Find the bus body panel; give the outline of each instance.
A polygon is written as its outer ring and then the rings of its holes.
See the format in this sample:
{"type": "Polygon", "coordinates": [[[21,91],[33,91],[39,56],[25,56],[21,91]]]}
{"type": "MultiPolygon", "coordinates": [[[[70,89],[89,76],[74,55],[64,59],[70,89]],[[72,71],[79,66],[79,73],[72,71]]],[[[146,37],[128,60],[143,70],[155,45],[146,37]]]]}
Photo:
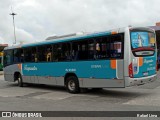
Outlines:
{"type": "Polygon", "coordinates": [[[10,80],[14,81],[14,73],[16,67],[16,72],[18,72],[22,74],[23,82],[28,83],[35,83],[40,84],[55,85],[64,86],[64,75],[71,72],[76,74],[79,79],[80,87],[124,87],[124,80],[122,75],[121,75],[123,67],[122,65],[123,61],[124,60],[116,60],[117,64],[116,68],[112,68],[114,67],[112,64],[111,60],[99,60],[101,61],[97,61],[89,62],[91,61],[75,62],[72,63],[68,62],[64,62],[58,63],[60,62],[52,63],[28,63],[22,64],[22,68],[18,67],[21,65],[17,64],[11,66],[9,70],[6,66],[4,71],[10,74],[6,75],[5,73],[5,79],[6,81],[10,81],[10,80]],[[84,68],[85,65],[85,70],[84,68]]]}
{"type": "Polygon", "coordinates": [[[128,86],[138,85],[142,84],[156,80],[156,53],[157,49],[156,51],[156,45],[155,48],[155,54],[151,56],[137,57],[134,56],[131,50],[130,32],[129,28],[126,28],[125,31],[125,39],[124,46],[125,44],[124,51],[125,51],[124,58],[124,74],[125,84],[126,88],[128,86]],[[129,66],[132,62],[133,66],[133,78],[129,77],[129,66]],[[134,61],[137,60],[136,64],[137,64],[136,68],[134,68],[134,61]],[[134,69],[137,69],[137,73],[134,73],[134,69]]]}
{"type": "Polygon", "coordinates": [[[124,79],[124,59],[120,60],[117,60],[117,69],[116,67],[117,71],[117,75],[118,79],[124,79]]]}
{"type": "Polygon", "coordinates": [[[18,72],[22,74],[21,72],[21,68],[20,68],[19,64],[15,64],[7,66],[3,69],[4,73],[4,77],[6,81],[10,81],[14,82],[14,75],[17,71],[18,72]]]}
{"type": "Polygon", "coordinates": [[[130,56],[131,52],[130,46],[131,47],[129,38],[130,38],[129,28],[125,28],[125,31],[124,42],[125,40],[124,45],[124,52],[125,50],[124,55],[124,72],[125,86],[129,85],[128,84],[128,80],[125,78],[129,76],[128,74],[129,72],[128,67],[130,63],[130,58],[131,60],[130,56]]]}
{"type": "MultiPolygon", "coordinates": [[[[126,87],[129,86],[139,85],[155,81],[157,79],[156,70],[156,53],[154,56],[142,57],[134,57],[132,54],[132,56],[129,63],[133,63],[134,60],[137,59],[138,65],[136,69],[137,69],[137,72],[136,73],[133,73],[133,77],[131,79],[129,76],[125,76],[125,81],[126,85],[125,85],[126,87]]],[[[133,64],[133,72],[134,72],[134,68],[135,69],[133,64]]],[[[129,67],[129,64],[128,65],[129,67]]]]}
{"type": "Polygon", "coordinates": [[[34,78],[35,83],[43,84],[58,85],[63,86],[64,84],[64,78],[67,73],[75,73],[79,79],[80,87],[111,87],[109,86],[118,87],[124,87],[124,78],[122,81],[123,76],[121,75],[123,67],[123,60],[116,60],[117,64],[116,68],[112,68],[115,66],[111,65],[114,63],[110,62],[113,60],[102,60],[98,61],[89,61],[69,62],[65,62],[45,63],[30,63],[22,64],[22,70],[23,76],[26,76],[22,78],[25,79],[24,82],[32,82],[34,78]],[[85,70],[84,68],[85,65],[85,70]],[[29,76],[31,77],[26,77],[29,76]],[[120,70],[120,74],[119,72],[120,70]]]}
{"type": "Polygon", "coordinates": [[[125,83],[124,79],[94,79],[84,78],[80,78],[79,81],[82,81],[82,86],[80,87],[85,88],[124,88],[125,87],[125,83]]]}
{"type": "MultiPolygon", "coordinates": [[[[49,62],[43,62],[25,63],[6,66],[5,66],[4,70],[5,80],[8,81],[14,81],[14,72],[20,72],[25,83],[36,83],[40,84],[57,85],[64,86],[64,83],[65,75],[69,73],[74,73],[77,77],[79,81],[79,86],[82,88],[90,88],[121,87],[125,87],[129,86],[142,84],[150,82],[155,80],[156,78],[155,65],[156,67],[156,49],[154,56],[140,57],[135,57],[132,52],[131,48],[130,33],[128,26],[124,31],[124,57],[120,59],[112,58],[113,59],[99,60],[95,59],[89,60],[75,61],[55,62],[57,61],[49,62]],[[138,71],[136,75],[135,72],[133,78],[129,77],[129,71],[128,67],[136,58],[138,61],[138,67],[136,68],[138,71]],[[144,64],[139,64],[142,62],[144,64]],[[146,72],[149,71],[148,73],[146,72]]],[[[32,45],[27,45],[25,46],[26,48],[30,46],[35,46],[31,44],[32,45]]],[[[45,43],[44,41],[44,44],[51,43],[53,42],[49,42],[45,43]]],[[[106,34],[109,35],[109,33],[106,34]]]]}
{"type": "Polygon", "coordinates": [[[155,63],[156,59],[156,55],[152,56],[144,57],[138,59],[138,65],[139,63],[138,67],[134,68],[137,69],[137,73],[134,74],[134,78],[138,78],[148,76],[155,75],[156,73],[156,61],[155,63]]]}
{"type": "MultiPolygon", "coordinates": [[[[40,84],[55,85],[57,85],[56,82],[56,77],[42,76],[33,76],[35,77],[33,78],[38,80],[34,82],[37,83],[38,82],[40,84]]],[[[64,80],[64,79],[63,78],[63,80],[64,80]]]]}
{"type": "MultiPolygon", "coordinates": [[[[143,84],[154,81],[157,77],[156,76],[156,68],[157,52],[156,45],[155,43],[154,54],[152,55],[146,56],[142,54],[143,55],[139,57],[134,55],[132,51],[131,40],[129,40],[127,41],[126,39],[132,39],[130,35],[130,30],[127,28],[126,30],[125,39],[126,40],[125,45],[129,45],[127,46],[125,46],[125,50],[127,50],[125,55],[126,58],[123,59],[125,59],[125,80],[126,86],[130,86],[143,84]],[[133,70],[133,76],[131,77],[129,77],[129,65],[131,65],[133,70]]],[[[144,31],[142,30],[144,29],[140,29],[140,32],[144,31]]],[[[147,40],[146,38],[143,40],[147,40]]],[[[153,33],[155,33],[154,30],[153,33]]],[[[147,50],[146,54],[148,52],[147,50]]],[[[152,31],[151,29],[150,31],[152,31]]]]}
{"type": "Polygon", "coordinates": [[[70,62],[60,62],[42,63],[26,63],[22,64],[22,72],[24,76],[36,76],[53,77],[64,77],[66,73],[74,73],[76,74],[78,78],[91,78],[108,79],[117,79],[118,77],[118,76],[116,68],[113,68],[111,60],[102,60],[98,61],[88,61],[70,62]],[[85,65],[85,69],[84,67],[85,65]]]}

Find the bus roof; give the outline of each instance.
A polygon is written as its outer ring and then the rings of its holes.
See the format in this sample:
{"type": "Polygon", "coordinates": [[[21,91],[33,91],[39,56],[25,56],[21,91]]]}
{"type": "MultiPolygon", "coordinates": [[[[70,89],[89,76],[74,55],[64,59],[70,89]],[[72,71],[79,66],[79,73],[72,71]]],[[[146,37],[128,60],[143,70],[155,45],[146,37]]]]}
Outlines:
{"type": "Polygon", "coordinates": [[[82,39],[86,39],[89,38],[102,36],[106,35],[110,35],[111,33],[111,31],[104,31],[106,32],[101,32],[88,34],[78,35],[66,37],[61,37],[50,39],[45,41],[39,42],[28,44],[25,45],[25,44],[21,46],[24,47],[32,46],[43,45],[55,43],[65,42],[74,41],[82,39]]]}
{"type": "Polygon", "coordinates": [[[42,45],[52,44],[53,43],[57,43],[71,41],[75,41],[77,40],[89,38],[102,36],[107,35],[115,34],[115,32],[120,33],[124,32],[124,27],[122,30],[122,28],[118,28],[120,29],[117,29],[106,31],[101,32],[87,33],[76,35],[72,35],[71,33],[71,36],[63,35],[68,37],[61,37],[61,36],[56,38],[56,37],[53,36],[53,40],[52,37],[51,37],[46,38],[50,40],[48,40],[39,42],[32,43],[22,44],[11,46],[5,48],[5,50],[8,49],[20,48],[31,47],[42,45]]]}
{"type": "Polygon", "coordinates": [[[119,33],[123,33],[125,30],[125,28],[117,28],[119,29],[115,29],[107,31],[100,32],[88,33],[77,35],[72,34],[60,36],[58,37],[53,37],[55,36],[51,37],[48,37],[46,41],[37,42],[33,43],[23,44],[16,45],[14,46],[6,47],[4,50],[8,49],[19,48],[32,47],[37,46],[50,44],[55,43],[65,42],[74,41],[82,39],[85,39],[94,37],[98,37],[106,35],[116,34],[119,33]]]}

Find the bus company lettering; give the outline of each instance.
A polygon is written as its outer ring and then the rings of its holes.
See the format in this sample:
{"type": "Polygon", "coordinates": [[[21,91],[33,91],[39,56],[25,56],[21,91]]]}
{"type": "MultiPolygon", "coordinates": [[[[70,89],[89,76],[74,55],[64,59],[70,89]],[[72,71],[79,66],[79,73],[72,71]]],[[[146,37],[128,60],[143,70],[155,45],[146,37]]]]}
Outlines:
{"type": "Polygon", "coordinates": [[[100,65],[91,65],[91,68],[102,68],[102,66],[100,65]]]}
{"type": "Polygon", "coordinates": [[[24,70],[31,71],[37,71],[38,69],[38,68],[34,66],[32,67],[28,67],[26,64],[24,67],[24,70]]]}
{"type": "Polygon", "coordinates": [[[76,72],[76,69],[74,68],[68,68],[70,69],[65,69],[66,72],[76,72]]]}
{"type": "Polygon", "coordinates": [[[144,63],[148,64],[149,63],[151,63],[155,61],[151,59],[149,60],[145,59],[144,62],[144,63]]]}
{"type": "Polygon", "coordinates": [[[151,67],[147,68],[147,71],[155,70],[157,68],[155,67],[151,67]]]}

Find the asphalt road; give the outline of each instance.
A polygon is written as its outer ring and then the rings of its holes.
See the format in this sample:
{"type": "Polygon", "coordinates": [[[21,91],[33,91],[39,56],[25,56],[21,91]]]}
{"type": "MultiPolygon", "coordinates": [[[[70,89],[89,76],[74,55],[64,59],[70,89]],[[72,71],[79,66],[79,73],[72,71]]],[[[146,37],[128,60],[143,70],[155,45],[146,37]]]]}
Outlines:
{"type": "MultiPolygon", "coordinates": [[[[140,86],[136,86],[127,88],[123,88],[105,89],[98,91],[94,91],[90,90],[88,93],[72,94],[68,93],[63,87],[48,86],[36,85],[31,85],[23,87],[22,88],[17,86],[17,83],[12,83],[4,81],[4,79],[3,75],[0,75],[0,111],[160,111],[160,71],[157,76],[158,77],[157,81],[147,84],[140,86]]],[[[72,120],[75,119],[81,119],[79,118],[72,118],[72,120]]],[[[70,118],[66,118],[64,119],[68,119],[70,118]]],[[[90,118],[86,119],[90,120],[90,118]]],[[[104,119],[106,118],[102,118],[100,119],[104,119]]]]}

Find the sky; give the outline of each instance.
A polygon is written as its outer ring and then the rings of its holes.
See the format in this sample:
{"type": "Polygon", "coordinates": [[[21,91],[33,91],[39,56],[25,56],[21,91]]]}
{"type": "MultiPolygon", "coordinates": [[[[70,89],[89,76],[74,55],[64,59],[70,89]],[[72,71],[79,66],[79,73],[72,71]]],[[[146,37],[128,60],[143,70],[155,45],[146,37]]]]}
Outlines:
{"type": "Polygon", "coordinates": [[[13,20],[12,16],[8,14],[13,12],[16,13],[15,18],[15,24],[16,40],[17,44],[20,43],[28,43],[33,42],[44,41],[47,37],[55,35],[63,35],[72,33],[83,32],[91,32],[104,31],[117,28],[126,27],[130,25],[133,26],[154,26],[156,22],[160,22],[160,0],[0,0],[0,43],[12,45],[14,43],[13,20]]]}

